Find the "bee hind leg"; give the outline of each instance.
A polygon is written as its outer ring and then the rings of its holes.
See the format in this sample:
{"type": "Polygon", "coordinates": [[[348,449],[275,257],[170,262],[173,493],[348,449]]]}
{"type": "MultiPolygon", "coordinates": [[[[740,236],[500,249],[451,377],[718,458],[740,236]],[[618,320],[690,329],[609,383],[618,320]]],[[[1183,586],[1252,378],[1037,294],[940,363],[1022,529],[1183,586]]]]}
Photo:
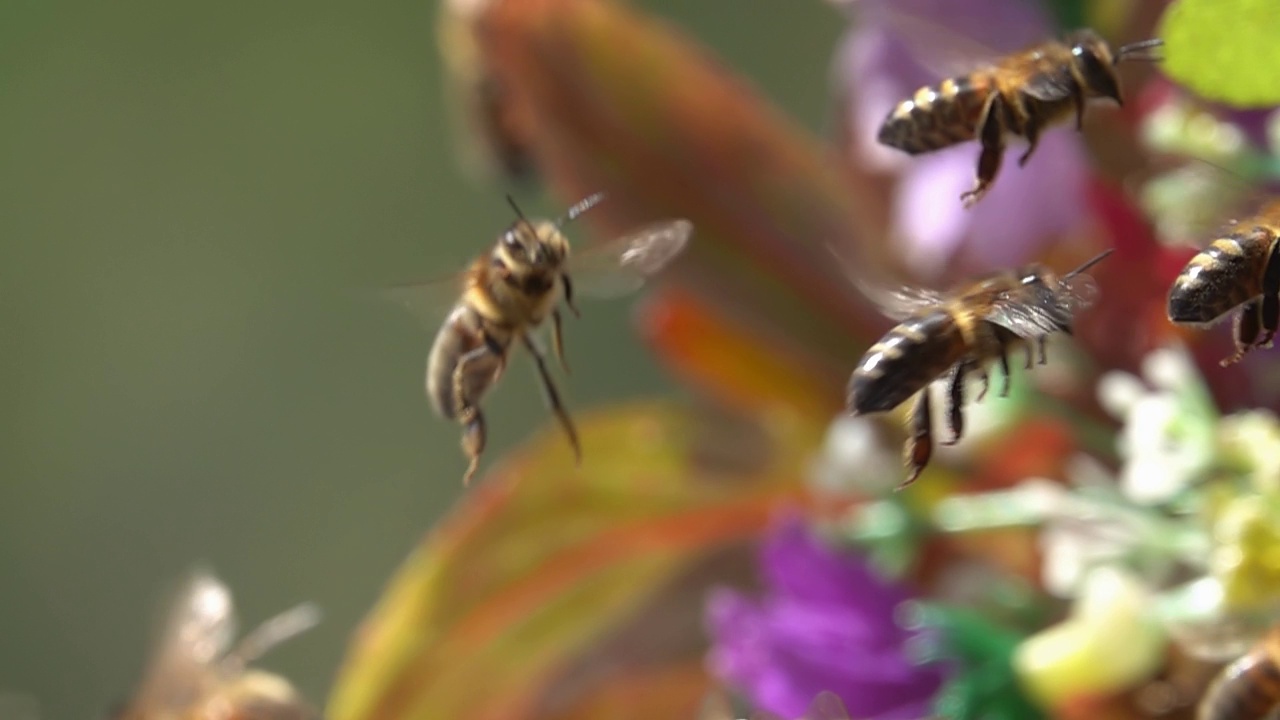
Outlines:
{"type": "Polygon", "coordinates": [[[561,279],[563,294],[563,298],[566,305],[577,319],[581,317],[580,313],[574,302],[573,287],[571,279],[567,273],[561,273],[561,279]]]}
{"type": "Polygon", "coordinates": [[[573,422],[563,405],[559,393],[547,367],[543,354],[527,333],[521,335],[522,342],[534,360],[549,405],[565,432],[572,447],[576,462],[581,462],[581,453],[579,437],[573,422]]]}
{"type": "Polygon", "coordinates": [[[463,478],[464,486],[468,486],[478,468],[479,460],[485,446],[487,437],[486,426],[483,414],[478,407],[471,407],[459,415],[460,421],[463,425],[463,433],[461,443],[462,449],[469,459],[469,464],[463,478]]]}
{"type": "Polygon", "coordinates": [[[1220,361],[1220,366],[1225,367],[1232,365],[1238,362],[1251,350],[1256,346],[1262,323],[1262,305],[1260,301],[1255,299],[1242,306],[1235,316],[1233,324],[1233,337],[1236,349],[1233,355],[1220,361]]]}
{"type": "Polygon", "coordinates": [[[979,126],[979,137],[982,149],[977,166],[976,180],[973,189],[962,194],[960,198],[966,208],[971,207],[982,198],[994,181],[999,171],[1005,148],[1004,135],[1004,127],[1002,120],[1004,105],[999,93],[993,93],[992,97],[983,113],[979,126]]]}
{"type": "Polygon", "coordinates": [[[1024,135],[1030,145],[1025,152],[1019,157],[1018,163],[1019,167],[1024,167],[1037,148],[1040,135],[1040,125],[1036,118],[1032,115],[1028,120],[1025,126],[1024,135]]]}
{"type": "MultiPolygon", "coordinates": [[[[486,426],[482,412],[466,390],[470,365],[492,352],[490,341],[486,335],[486,342],[461,356],[455,366],[452,378],[454,407],[458,421],[463,427],[461,443],[462,450],[469,460],[469,464],[463,478],[464,486],[469,484],[478,467],[480,457],[486,444],[486,426]]],[[[501,371],[501,363],[495,377],[501,371]]],[[[502,358],[502,354],[498,352],[497,357],[502,358]]]]}
{"type": "Polygon", "coordinates": [[[1008,397],[1011,389],[1011,369],[1009,361],[1007,346],[1002,345],[999,354],[998,358],[1002,372],[1004,377],[1000,397],[1004,398],[1008,397]]]}
{"type": "Polygon", "coordinates": [[[895,489],[900,491],[912,483],[918,478],[930,459],[932,448],[931,423],[931,408],[928,387],[918,393],[916,402],[912,409],[910,423],[910,435],[904,449],[904,460],[908,470],[908,477],[895,489]]]}
{"type": "Polygon", "coordinates": [[[974,365],[967,361],[962,361],[956,365],[953,371],[948,393],[948,422],[952,438],[941,443],[948,446],[957,444],[963,435],[964,425],[963,409],[964,399],[965,383],[969,371],[974,365]]]}
{"type": "Polygon", "coordinates": [[[565,357],[564,350],[562,324],[562,317],[558,309],[552,311],[551,315],[552,319],[552,331],[554,348],[558,360],[562,368],[566,374],[571,373],[565,357]]]}
{"type": "Polygon", "coordinates": [[[977,367],[975,370],[982,383],[982,387],[975,399],[975,402],[981,402],[989,390],[990,384],[990,379],[989,374],[985,368],[981,367],[977,367]]]}

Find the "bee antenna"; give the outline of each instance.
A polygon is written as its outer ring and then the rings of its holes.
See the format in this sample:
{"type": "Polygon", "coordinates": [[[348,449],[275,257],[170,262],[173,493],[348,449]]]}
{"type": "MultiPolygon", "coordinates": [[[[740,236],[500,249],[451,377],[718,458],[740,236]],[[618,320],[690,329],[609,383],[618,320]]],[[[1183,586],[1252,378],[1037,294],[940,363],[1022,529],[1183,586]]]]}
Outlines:
{"type": "Polygon", "coordinates": [[[509,193],[505,196],[508,203],[515,213],[519,221],[531,226],[530,222],[516,202],[514,198],[509,193]]]}
{"type": "Polygon", "coordinates": [[[1158,37],[1147,40],[1131,43],[1120,47],[1116,54],[1113,64],[1118,64],[1123,60],[1158,61],[1162,59],[1154,50],[1162,46],[1164,41],[1158,37]]]}
{"type": "Polygon", "coordinates": [[[602,191],[592,194],[581,200],[569,208],[566,212],[556,223],[557,229],[566,223],[575,220],[580,216],[597,205],[606,198],[606,193],[602,191]]]}
{"type": "Polygon", "coordinates": [[[1063,281],[1083,273],[1104,259],[1114,251],[1114,249],[1109,248],[1063,276],[1063,281]]]}

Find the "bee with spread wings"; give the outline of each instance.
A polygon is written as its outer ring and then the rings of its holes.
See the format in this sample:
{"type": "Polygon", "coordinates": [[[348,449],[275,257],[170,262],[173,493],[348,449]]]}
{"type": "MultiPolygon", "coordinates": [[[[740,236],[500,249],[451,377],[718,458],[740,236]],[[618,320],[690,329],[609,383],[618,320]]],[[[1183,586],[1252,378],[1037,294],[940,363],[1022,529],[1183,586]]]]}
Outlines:
{"type": "Polygon", "coordinates": [[[438,331],[426,367],[426,393],[437,414],[463,426],[462,449],[470,462],[462,480],[470,483],[486,443],[486,423],[479,404],[483,396],[501,378],[513,345],[518,341],[530,353],[549,404],[579,460],[581,452],[576,429],[561,400],[541,350],[531,334],[550,318],[554,353],[567,373],[563,346],[561,304],[578,317],[575,293],[600,297],[621,295],[639,289],[647,277],[659,271],[683,251],[694,230],[691,222],[676,218],[646,225],[614,239],[572,254],[562,227],[604,199],[599,192],[572,206],[558,221],[529,220],[508,196],[518,219],[499,235],[493,247],[475,259],[465,271],[443,280],[391,289],[390,295],[434,322],[446,307],[449,311],[438,331]]]}
{"type": "Polygon", "coordinates": [[[273,674],[248,668],[248,664],[273,647],[315,626],[320,612],[311,604],[302,604],[267,621],[232,647],[236,632],[236,620],[230,590],[209,572],[197,571],[181,586],[161,627],[146,673],[130,700],[111,715],[112,720],[306,720],[317,715],[287,680],[273,674]]]}
{"type": "Polygon", "coordinates": [[[1046,363],[1045,340],[1056,331],[1071,334],[1074,314],[1094,303],[1097,285],[1084,272],[1111,253],[1109,249],[1060,278],[1039,264],[988,274],[945,294],[914,287],[888,291],[858,281],[859,289],[899,324],[868,349],[853,372],[848,386],[847,407],[855,415],[889,411],[916,394],[904,457],[909,473],[901,488],[916,480],[932,454],[932,419],[928,388],[935,379],[950,371],[948,423],[953,437],[946,444],[955,444],[962,437],[965,379],[976,372],[984,384],[977,400],[981,400],[990,386],[986,366],[997,361],[1005,375],[1001,396],[1008,395],[1010,382],[1009,351],[1019,346],[1025,347],[1028,370],[1033,366],[1033,343],[1038,347],[1040,364],[1046,363]]]}

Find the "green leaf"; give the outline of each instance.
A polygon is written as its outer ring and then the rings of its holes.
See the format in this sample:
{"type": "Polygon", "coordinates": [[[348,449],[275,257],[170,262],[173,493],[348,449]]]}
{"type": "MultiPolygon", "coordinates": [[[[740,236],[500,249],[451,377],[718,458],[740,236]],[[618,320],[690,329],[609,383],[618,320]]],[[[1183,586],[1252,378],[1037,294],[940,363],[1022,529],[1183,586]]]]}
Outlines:
{"type": "Polygon", "coordinates": [[[409,557],[358,632],[334,688],[326,714],[331,720],[430,720],[441,718],[524,720],[591,717],[592,710],[607,707],[611,718],[691,717],[709,685],[702,662],[707,642],[700,631],[703,596],[712,585],[743,585],[753,575],[750,549],[780,504],[799,502],[800,469],[819,438],[795,424],[743,433],[729,432],[728,422],[665,403],[644,403],[585,414],[580,418],[585,459],[578,468],[557,428],[551,427],[485,477],[409,557]]]}
{"type": "Polygon", "coordinates": [[[1176,0],[1167,9],[1160,23],[1159,36],[1165,40],[1164,72],[1170,77],[1207,99],[1239,108],[1256,108],[1280,104],[1280,44],[1277,40],[1277,31],[1280,27],[1280,4],[1274,0],[1176,0]]]}

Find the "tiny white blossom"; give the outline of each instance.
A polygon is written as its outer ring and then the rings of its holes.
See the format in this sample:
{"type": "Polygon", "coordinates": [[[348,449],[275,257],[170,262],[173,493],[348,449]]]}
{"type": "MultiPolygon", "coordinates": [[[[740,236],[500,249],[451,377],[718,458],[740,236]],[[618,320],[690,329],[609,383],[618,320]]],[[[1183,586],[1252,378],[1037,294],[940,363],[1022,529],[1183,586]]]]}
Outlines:
{"type": "Polygon", "coordinates": [[[1183,346],[1173,346],[1157,349],[1147,355],[1142,362],[1142,374],[1155,388],[1177,392],[1185,388],[1189,384],[1200,382],[1199,373],[1191,357],[1183,346]]]}
{"type": "Polygon", "coordinates": [[[1215,430],[1216,414],[1189,353],[1181,345],[1159,349],[1149,354],[1142,363],[1142,373],[1146,383],[1127,373],[1108,373],[1099,384],[1098,393],[1100,404],[1125,423],[1116,448],[1125,462],[1120,474],[1120,485],[1129,499],[1142,504],[1159,504],[1172,500],[1212,466],[1215,454],[1215,430]]]}
{"type": "Polygon", "coordinates": [[[1121,371],[1109,371],[1103,375],[1099,381],[1097,394],[1100,403],[1104,409],[1114,417],[1123,420],[1146,392],[1146,387],[1138,378],[1129,373],[1121,371]]]}
{"type": "Polygon", "coordinates": [[[906,478],[905,470],[897,452],[886,443],[873,419],[862,416],[841,415],[834,420],[828,428],[824,444],[819,456],[812,464],[808,479],[813,487],[826,492],[843,493],[854,491],[877,495],[887,492],[898,486],[906,478]]]}

